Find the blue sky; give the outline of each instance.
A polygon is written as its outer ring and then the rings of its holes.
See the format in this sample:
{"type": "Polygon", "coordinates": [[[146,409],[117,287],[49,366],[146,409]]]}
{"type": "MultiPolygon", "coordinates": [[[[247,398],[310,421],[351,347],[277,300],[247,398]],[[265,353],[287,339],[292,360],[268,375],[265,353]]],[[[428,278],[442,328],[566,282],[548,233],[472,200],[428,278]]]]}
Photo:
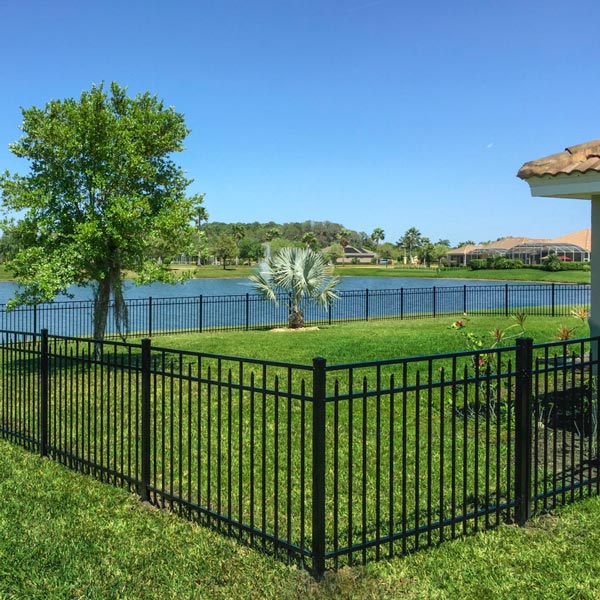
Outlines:
{"type": "Polygon", "coordinates": [[[412,225],[432,239],[483,241],[509,234],[552,238],[590,225],[590,207],[587,201],[530,198],[528,186],[514,176],[522,163],[600,137],[596,107],[600,106],[600,47],[597,43],[600,6],[597,1],[503,0],[404,2],[397,0],[133,0],[86,2],[79,0],[4,0],[0,1],[0,70],[3,78],[0,99],[0,170],[24,171],[27,164],[11,155],[7,144],[19,138],[20,107],[41,106],[53,98],[77,97],[94,83],[117,81],[133,94],[149,90],[184,114],[191,132],[177,160],[194,180],[190,192],[204,192],[211,220],[228,222],[330,220],[369,233],[376,227],[384,228],[387,241],[395,242],[412,225]]]}

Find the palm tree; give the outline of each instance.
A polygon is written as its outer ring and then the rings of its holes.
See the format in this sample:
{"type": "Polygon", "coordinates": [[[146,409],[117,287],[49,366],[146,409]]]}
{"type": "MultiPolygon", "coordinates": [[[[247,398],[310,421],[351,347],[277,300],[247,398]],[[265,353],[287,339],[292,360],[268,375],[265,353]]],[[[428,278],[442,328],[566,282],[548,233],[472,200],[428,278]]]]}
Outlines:
{"type": "Polygon", "coordinates": [[[236,259],[236,264],[238,263],[239,253],[239,245],[245,234],[245,226],[240,223],[236,223],[231,226],[231,232],[236,244],[236,250],[237,254],[236,259]]]}
{"type": "Polygon", "coordinates": [[[375,228],[372,234],[371,233],[371,238],[378,248],[378,246],[380,241],[383,241],[385,238],[385,234],[383,229],[381,228],[375,228]]]}
{"type": "MultiPolygon", "coordinates": [[[[408,253],[410,262],[412,262],[412,254],[414,249],[419,247],[421,242],[422,236],[419,230],[414,227],[410,227],[406,232],[399,242],[400,244],[405,250],[408,249],[408,253]]],[[[405,256],[406,259],[406,253],[405,256]]]]}
{"type": "Polygon", "coordinates": [[[276,304],[278,303],[278,293],[288,293],[290,298],[288,323],[290,328],[300,328],[304,326],[304,317],[303,308],[306,301],[311,299],[316,301],[326,308],[330,302],[338,297],[334,290],[340,280],[331,276],[333,271],[322,254],[307,248],[295,248],[287,247],[282,249],[263,263],[257,272],[249,278],[253,283],[256,292],[276,304]]]}
{"type": "Polygon", "coordinates": [[[275,227],[274,227],[267,229],[267,230],[264,235],[264,236],[267,242],[269,242],[276,238],[280,237],[281,233],[279,229],[275,227]]]}
{"type": "Polygon", "coordinates": [[[275,227],[267,229],[264,235],[266,242],[266,250],[265,254],[268,259],[271,255],[270,250],[270,243],[272,240],[281,236],[281,233],[279,229],[275,227]]]}
{"type": "Polygon", "coordinates": [[[341,229],[338,233],[337,236],[338,240],[344,251],[344,254],[342,255],[343,265],[345,262],[345,250],[346,248],[349,244],[349,240],[350,232],[345,229],[341,229]]]}
{"type": "Polygon", "coordinates": [[[198,238],[197,251],[197,266],[201,265],[202,246],[204,241],[201,233],[203,223],[207,222],[209,218],[209,214],[204,206],[202,206],[204,200],[205,194],[200,194],[196,196],[193,216],[198,238]]]}
{"type": "Polygon", "coordinates": [[[306,247],[312,249],[313,251],[316,247],[317,243],[317,239],[313,231],[308,231],[303,235],[302,240],[306,247]]]}

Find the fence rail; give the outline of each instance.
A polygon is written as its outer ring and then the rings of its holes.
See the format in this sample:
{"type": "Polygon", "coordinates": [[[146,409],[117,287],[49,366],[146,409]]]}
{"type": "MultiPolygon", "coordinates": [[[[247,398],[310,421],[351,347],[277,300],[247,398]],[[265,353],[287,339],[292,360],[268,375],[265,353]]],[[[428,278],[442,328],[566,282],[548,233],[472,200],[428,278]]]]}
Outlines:
{"type": "MultiPolygon", "coordinates": [[[[415,288],[402,288],[390,290],[361,290],[339,291],[339,298],[326,309],[310,303],[305,310],[306,324],[319,325],[358,320],[411,319],[468,313],[474,315],[507,315],[523,309],[530,315],[551,316],[567,315],[574,306],[590,304],[590,285],[540,284],[530,285],[504,284],[504,285],[415,288]]],[[[287,323],[289,298],[280,294],[276,305],[255,294],[239,295],[133,299],[126,300],[129,322],[129,337],[150,337],[172,333],[198,333],[211,330],[244,330],[276,327],[287,323]]],[[[32,306],[23,306],[8,310],[6,305],[0,305],[0,329],[37,332],[45,328],[57,335],[80,336],[92,336],[93,301],[66,301],[32,306]]],[[[109,310],[108,335],[117,335],[112,304],[109,310]]]]}
{"type": "Polygon", "coordinates": [[[320,357],[307,365],[205,354],[153,347],[147,338],[139,345],[50,335],[43,333],[0,332],[0,436],[74,469],[138,493],[142,499],[219,530],[250,545],[309,567],[318,578],[326,569],[399,555],[506,522],[525,523],[531,516],[600,491],[599,460],[600,437],[596,379],[598,338],[535,345],[523,338],[514,347],[332,366],[320,357]]]}

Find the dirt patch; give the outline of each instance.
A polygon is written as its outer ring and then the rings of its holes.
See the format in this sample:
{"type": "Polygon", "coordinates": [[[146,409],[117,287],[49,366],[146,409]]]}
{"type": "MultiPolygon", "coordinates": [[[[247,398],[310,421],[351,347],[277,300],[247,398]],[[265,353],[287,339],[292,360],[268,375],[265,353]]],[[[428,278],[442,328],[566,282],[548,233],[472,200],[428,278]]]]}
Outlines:
{"type": "Polygon", "coordinates": [[[276,328],[269,330],[272,332],[297,332],[314,331],[318,331],[320,327],[314,326],[310,326],[312,327],[306,327],[293,329],[289,328],[276,328]]]}

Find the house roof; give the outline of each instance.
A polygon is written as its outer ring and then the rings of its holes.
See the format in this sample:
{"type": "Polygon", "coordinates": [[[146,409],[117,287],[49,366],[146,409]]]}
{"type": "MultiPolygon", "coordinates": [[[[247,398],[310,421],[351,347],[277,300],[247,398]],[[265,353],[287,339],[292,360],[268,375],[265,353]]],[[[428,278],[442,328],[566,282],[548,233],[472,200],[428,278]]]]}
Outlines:
{"type": "Polygon", "coordinates": [[[469,245],[449,250],[446,254],[468,254],[475,250],[498,249],[503,249],[507,250],[515,246],[523,243],[538,242],[542,242],[549,241],[546,239],[536,239],[524,237],[507,237],[496,241],[485,244],[469,245]]]}
{"type": "Polygon", "coordinates": [[[465,245],[452,249],[451,249],[445,254],[462,254],[460,255],[468,254],[474,250],[483,247],[480,245],[465,245]]]}
{"type": "Polygon", "coordinates": [[[357,248],[349,245],[344,248],[345,255],[353,255],[365,257],[374,257],[374,253],[363,248],[357,248]]]}
{"type": "Polygon", "coordinates": [[[517,245],[525,243],[538,242],[544,242],[548,239],[536,239],[524,237],[506,237],[491,243],[483,245],[482,248],[484,249],[488,248],[493,249],[504,249],[508,250],[517,245]]]}
{"type": "Polygon", "coordinates": [[[533,177],[554,176],[558,175],[583,174],[590,172],[596,172],[600,173],[600,138],[589,142],[569,147],[562,152],[531,161],[525,163],[518,171],[517,177],[526,180],[533,177]]]}
{"type": "Polygon", "coordinates": [[[551,242],[561,243],[567,243],[574,244],[588,251],[591,251],[591,228],[582,229],[551,240],[551,242]]]}

